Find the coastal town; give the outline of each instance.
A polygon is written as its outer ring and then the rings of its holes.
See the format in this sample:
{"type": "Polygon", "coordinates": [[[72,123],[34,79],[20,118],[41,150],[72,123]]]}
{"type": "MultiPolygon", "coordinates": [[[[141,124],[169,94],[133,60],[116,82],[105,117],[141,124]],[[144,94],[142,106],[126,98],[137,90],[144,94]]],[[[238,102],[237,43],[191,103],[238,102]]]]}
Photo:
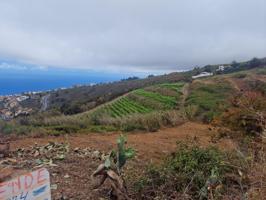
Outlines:
{"type": "Polygon", "coordinates": [[[27,100],[33,97],[32,96],[31,94],[22,94],[20,95],[16,95],[0,96],[0,119],[5,120],[10,120],[16,117],[23,115],[28,115],[34,110],[31,108],[29,108],[22,106],[22,103],[27,100]]]}
{"type": "Polygon", "coordinates": [[[89,86],[96,85],[93,83],[89,83],[91,84],[82,84],[84,85],[77,84],[70,87],[63,87],[45,91],[34,91],[24,92],[20,94],[4,95],[0,95],[0,120],[8,121],[20,116],[25,116],[29,115],[35,111],[37,110],[40,111],[46,111],[48,107],[49,99],[52,92],[55,92],[69,89],[78,88],[84,86],[89,86]]]}

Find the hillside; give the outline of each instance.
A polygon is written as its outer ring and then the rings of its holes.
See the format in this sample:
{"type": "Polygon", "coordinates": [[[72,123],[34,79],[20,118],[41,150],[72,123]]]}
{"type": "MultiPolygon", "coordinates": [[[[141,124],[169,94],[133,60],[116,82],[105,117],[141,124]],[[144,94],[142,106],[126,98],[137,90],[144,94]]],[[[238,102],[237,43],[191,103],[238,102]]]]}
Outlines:
{"type": "MultiPolygon", "coordinates": [[[[117,83],[71,89],[61,92],[67,95],[64,99],[71,104],[76,101],[67,101],[74,94],[77,96],[87,89],[92,90],[96,97],[101,93],[94,91],[98,88],[102,88],[101,92],[105,93],[108,91],[109,96],[102,95],[101,99],[101,103],[96,103],[92,100],[94,105],[90,110],[87,106],[84,112],[70,115],[62,114],[58,109],[54,109],[24,117],[20,117],[5,125],[2,129],[5,132],[38,132],[56,135],[66,133],[89,132],[132,131],[136,130],[147,131],[155,131],[165,126],[175,126],[182,123],[186,120],[195,120],[210,123],[217,117],[221,116],[223,112],[232,106],[232,98],[237,95],[241,95],[242,92],[248,90],[258,91],[265,94],[265,66],[248,70],[240,70],[237,68],[236,72],[223,74],[217,74],[214,76],[200,79],[192,80],[189,76],[192,72],[180,73],[174,73],[167,75],[139,80],[122,81],[117,83]],[[142,87],[140,85],[149,85],[142,87]],[[123,91],[121,95],[117,94],[123,91]],[[112,100],[106,101],[111,98],[112,100]]],[[[64,94],[54,97],[55,94],[51,94],[50,106],[54,105],[51,99],[62,97],[64,94]]],[[[71,105],[64,108],[72,109],[71,105]]],[[[88,98],[86,103],[92,103],[88,98]]],[[[84,98],[81,94],[80,102],[84,98]]],[[[79,104],[83,107],[86,104],[79,104]]]]}
{"type": "Polygon", "coordinates": [[[159,76],[148,76],[147,78],[141,79],[134,77],[115,82],[92,85],[77,86],[65,89],[58,89],[50,92],[26,93],[6,97],[2,96],[0,99],[0,118],[7,120],[22,117],[26,115],[41,115],[39,114],[46,116],[50,114],[52,116],[64,114],[65,115],[71,115],[85,112],[114,99],[131,91],[142,88],[158,84],[167,83],[174,83],[179,81],[190,82],[192,76],[197,75],[202,72],[208,72],[216,75],[223,74],[228,74],[240,71],[252,69],[258,67],[262,67],[266,65],[266,58],[260,59],[255,58],[249,61],[239,63],[234,61],[230,64],[214,65],[207,65],[201,68],[197,67],[189,71],[177,73],[177,72],[159,76]],[[218,71],[219,67],[224,67],[223,71],[218,71]]]}
{"type": "Polygon", "coordinates": [[[97,167],[113,155],[116,138],[118,147],[122,149],[121,144],[121,133],[129,133],[124,145],[128,142],[132,148],[126,149],[128,154],[133,151],[137,154],[126,164],[121,175],[127,184],[129,196],[134,199],[240,199],[244,196],[250,199],[263,199],[266,194],[265,186],[266,180],[265,166],[266,110],[266,65],[245,70],[237,68],[236,72],[219,74],[199,79],[192,79],[187,75],[193,72],[186,72],[186,79],[175,76],[171,81],[167,80],[132,89],[110,100],[81,113],[66,115],[53,109],[23,117],[19,117],[8,122],[0,122],[1,134],[0,147],[0,155],[6,141],[11,142],[11,149],[6,158],[0,158],[0,170],[2,174],[1,169],[20,170],[31,170],[36,167],[45,166],[51,174],[52,188],[52,195],[54,199],[77,199],[109,199],[109,183],[96,190],[91,176],[97,167]]]}
{"type": "Polygon", "coordinates": [[[83,86],[75,88],[68,89],[56,91],[51,93],[49,109],[59,109],[62,113],[67,114],[74,114],[86,111],[106,102],[113,100],[113,99],[129,92],[136,89],[146,87],[151,85],[163,83],[168,82],[174,82],[188,79],[187,75],[183,73],[172,73],[167,75],[157,76],[153,76],[148,78],[142,79],[128,80],[124,80],[111,83],[99,84],[91,86],[83,86]]]}

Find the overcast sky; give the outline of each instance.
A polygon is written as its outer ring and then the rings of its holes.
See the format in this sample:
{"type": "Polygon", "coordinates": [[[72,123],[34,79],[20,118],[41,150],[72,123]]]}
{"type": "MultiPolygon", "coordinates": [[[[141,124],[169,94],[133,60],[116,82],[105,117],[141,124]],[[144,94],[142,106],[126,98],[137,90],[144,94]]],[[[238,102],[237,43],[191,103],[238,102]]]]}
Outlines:
{"type": "Polygon", "coordinates": [[[154,70],[165,71],[182,70],[201,65],[245,60],[255,57],[266,57],[266,0],[260,0],[82,0],[0,0],[0,58],[37,65],[43,67],[47,66],[119,71],[150,71],[154,70]]]}

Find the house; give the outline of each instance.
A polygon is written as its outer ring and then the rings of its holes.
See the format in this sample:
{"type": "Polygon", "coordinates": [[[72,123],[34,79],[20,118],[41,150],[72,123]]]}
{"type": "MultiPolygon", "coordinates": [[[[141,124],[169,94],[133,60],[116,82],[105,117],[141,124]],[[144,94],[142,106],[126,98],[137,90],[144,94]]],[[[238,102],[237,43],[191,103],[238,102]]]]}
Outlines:
{"type": "Polygon", "coordinates": [[[195,79],[203,77],[213,76],[213,73],[207,72],[201,72],[201,73],[195,76],[192,76],[193,79],[195,79]]]}
{"type": "Polygon", "coordinates": [[[219,68],[215,70],[217,71],[224,71],[225,67],[222,65],[218,67],[219,68]]]}
{"type": "Polygon", "coordinates": [[[21,102],[28,99],[30,97],[26,96],[19,96],[15,99],[19,102],[21,102]]]}
{"type": "Polygon", "coordinates": [[[13,113],[7,109],[4,109],[0,111],[0,118],[4,120],[9,120],[13,118],[13,113]]]}

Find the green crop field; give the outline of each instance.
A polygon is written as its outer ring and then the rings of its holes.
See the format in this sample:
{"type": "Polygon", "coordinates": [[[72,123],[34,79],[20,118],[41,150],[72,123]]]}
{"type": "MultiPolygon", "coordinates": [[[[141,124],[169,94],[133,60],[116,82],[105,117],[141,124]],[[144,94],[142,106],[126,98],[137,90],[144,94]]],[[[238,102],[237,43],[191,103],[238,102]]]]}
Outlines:
{"type": "Polygon", "coordinates": [[[180,96],[181,92],[180,92],[184,84],[185,83],[168,83],[152,86],[148,88],[142,89],[138,89],[133,91],[127,96],[118,99],[108,104],[101,107],[92,113],[96,116],[101,116],[105,115],[114,118],[118,118],[134,114],[143,113],[149,113],[153,111],[160,110],[165,110],[175,108],[177,104],[178,98],[180,96]]]}
{"type": "Polygon", "coordinates": [[[114,101],[114,102],[104,106],[101,108],[97,110],[96,110],[94,114],[105,114],[115,118],[129,115],[139,113],[147,113],[153,111],[153,109],[146,107],[142,105],[137,102],[135,102],[127,97],[123,97],[119,99],[114,101]]]}
{"type": "Polygon", "coordinates": [[[149,99],[154,100],[163,104],[167,107],[165,108],[172,108],[176,106],[177,102],[175,97],[162,95],[159,93],[147,91],[143,89],[139,89],[135,91],[134,90],[134,94],[141,96],[142,96],[149,99]]]}
{"type": "Polygon", "coordinates": [[[159,86],[163,88],[166,88],[171,89],[178,92],[181,91],[181,90],[184,85],[184,83],[183,82],[179,82],[177,83],[168,83],[160,84],[159,86]]]}
{"type": "Polygon", "coordinates": [[[168,96],[175,97],[178,101],[179,99],[179,98],[182,94],[182,92],[181,92],[184,85],[184,83],[183,82],[180,82],[176,83],[168,83],[160,84],[148,87],[147,87],[143,90],[151,92],[158,93],[164,96],[168,96]]]}

